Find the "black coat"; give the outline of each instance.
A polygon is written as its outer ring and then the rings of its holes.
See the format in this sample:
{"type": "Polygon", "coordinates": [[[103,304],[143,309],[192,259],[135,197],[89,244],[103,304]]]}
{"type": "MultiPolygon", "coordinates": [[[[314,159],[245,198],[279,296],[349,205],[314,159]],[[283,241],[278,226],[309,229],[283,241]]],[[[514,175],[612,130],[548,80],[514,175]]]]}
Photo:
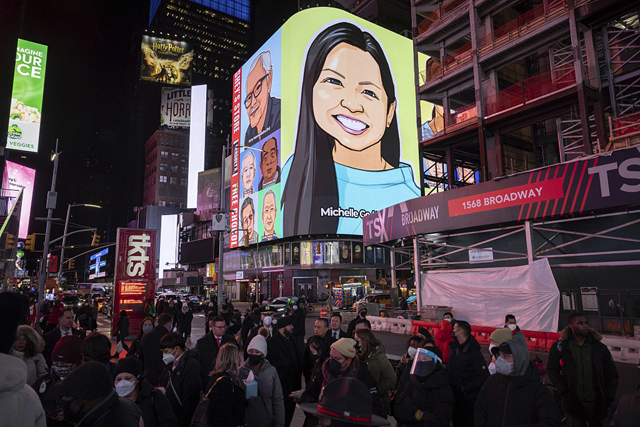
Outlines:
{"type": "Polygon", "coordinates": [[[353,333],[355,332],[356,325],[359,323],[364,323],[367,325],[368,329],[371,329],[371,324],[369,320],[365,318],[362,318],[358,316],[357,316],[349,323],[348,328],[346,333],[348,338],[349,337],[353,337],[353,333]]]}
{"type": "Polygon", "coordinates": [[[193,312],[189,309],[186,313],[182,312],[179,313],[178,332],[182,334],[186,333],[186,334],[190,336],[192,327],[193,316],[193,312]]]}
{"type": "Polygon", "coordinates": [[[454,398],[453,393],[449,384],[449,378],[446,369],[439,363],[434,372],[428,376],[425,382],[422,382],[413,374],[402,390],[398,390],[394,412],[395,419],[406,424],[419,424],[427,426],[440,427],[448,427],[451,421],[454,405],[454,398]],[[417,421],[415,417],[415,412],[419,409],[423,412],[422,421],[417,421]]]}
{"type": "MultiPolygon", "coordinates": [[[[214,370],[216,360],[219,350],[218,344],[212,332],[210,332],[196,342],[196,349],[199,355],[199,360],[202,373],[205,378],[214,370]]],[[[224,334],[221,339],[221,346],[228,343],[238,346],[234,336],[228,334],[224,334]]]]}
{"type": "MultiPolygon", "coordinates": [[[[579,419],[585,412],[577,396],[578,373],[575,361],[570,349],[568,341],[575,339],[570,328],[566,327],[563,331],[560,339],[551,348],[547,364],[547,375],[562,397],[565,412],[579,419]]],[[[596,393],[597,412],[603,416],[611,403],[615,400],[619,377],[615,363],[607,347],[601,343],[602,336],[596,330],[590,329],[590,334],[587,338],[592,347],[592,355],[591,359],[592,369],[593,387],[596,393]]]]}
{"type": "Polygon", "coordinates": [[[333,336],[333,332],[335,332],[331,329],[330,328],[325,336],[329,343],[330,344],[332,344],[338,340],[342,338],[347,338],[349,337],[346,332],[341,329],[337,331],[338,335],[338,337],[336,340],[333,336]]]}
{"type": "Polygon", "coordinates": [[[472,402],[476,399],[481,388],[489,375],[481,349],[480,345],[473,336],[469,336],[469,338],[462,344],[455,340],[449,344],[450,350],[450,355],[448,364],[448,368],[450,376],[450,383],[456,400],[472,402]]]}
{"type": "MultiPolygon", "coordinates": [[[[170,371],[170,379],[165,386],[165,393],[178,420],[180,426],[186,427],[190,426],[190,423],[197,406],[202,388],[202,376],[200,368],[198,353],[194,348],[183,353],[176,367],[170,371]]],[[[173,366],[170,364],[169,369],[173,366]]]]}
{"type": "Polygon", "coordinates": [[[209,398],[211,403],[209,407],[209,419],[213,427],[234,427],[244,425],[245,405],[245,393],[239,384],[226,373],[218,373],[212,376],[205,389],[205,393],[212,388],[209,398]]]}
{"type": "Polygon", "coordinates": [[[41,375],[32,386],[39,398],[46,415],[47,427],[71,427],[71,424],[62,421],[58,421],[52,418],[58,411],[62,409],[61,404],[61,399],[64,394],[61,385],[62,381],[55,379],[49,373],[41,375]]]}
{"type": "Polygon", "coordinates": [[[174,304],[174,306],[166,305],[162,313],[160,314],[169,314],[173,316],[173,322],[174,326],[177,323],[179,314],[180,312],[178,307],[174,304]]]}
{"type": "Polygon", "coordinates": [[[530,361],[528,370],[525,375],[515,376],[508,376],[496,373],[486,381],[477,398],[475,405],[475,418],[474,427],[501,427],[519,425],[533,425],[553,427],[559,427],[561,417],[556,403],[552,395],[544,384],[540,380],[540,373],[534,363],[530,361]]]}
{"type": "Polygon", "coordinates": [[[142,422],[142,415],[138,406],[133,402],[127,398],[118,397],[114,389],[110,395],[104,399],[104,403],[98,404],[93,410],[88,413],[81,423],[76,425],[76,427],[111,427],[115,426],[124,427],[139,427],[142,422]]]}
{"type": "Polygon", "coordinates": [[[143,335],[141,339],[139,349],[137,352],[139,359],[144,363],[144,373],[151,385],[155,387],[160,386],[165,370],[165,365],[160,347],[160,341],[164,335],[165,335],[169,332],[164,326],[158,325],[151,331],[143,335]]]}
{"type": "Polygon", "coordinates": [[[294,329],[293,330],[293,336],[299,336],[304,337],[306,333],[305,323],[306,315],[305,311],[299,307],[298,309],[294,311],[292,317],[292,321],[294,329]]]}
{"type": "Polygon", "coordinates": [[[261,316],[256,313],[250,313],[244,320],[242,324],[241,333],[241,338],[243,346],[246,349],[250,341],[249,339],[249,335],[252,329],[260,325],[261,323],[261,316]]]}
{"type": "MultiPolygon", "coordinates": [[[[48,367],[51,367],[51,356],[52,352],[55,347],[56,343],[60,340],[61,336],[61,332],[58,326],[57,328],[47,333],[43,336],[45,343],[45,347],[44,354],[46,362],[48,367]]],[[[72,327],[71,330],[73,335],[78,335],[83,341],[86,336],[86,332],[82,329],[77,329],[72,327]]]]}
{"type": "Polygon", "coordinates": [[[130,320],[128,316],[123,317],[119,317],[116,326],[115,334],[117,338],[123,340],[131,333],[130,320]]]}
{"type": "Polygon", "coordinates": [[[78,310],[76,314],[75,319],[83,329],[87,330],[91,330],[92,323],[94,319],[92,306],[83,304],[78,310]]]}
{"type": "Polygon", "coordinates": [[[153,389],[150,383],[144,378],[141,384],[140,391],[135,402],[141,410],[145,427],[177,427],[179,424],[168,399],[162,391],[153,389]]]}
{"type": "Polygon", "coordinates": [[[302,356],[298,350],[296,343],[291,339],[286,338],[278,331],[274,331],[274,335],[267,340],[268,349],[267,358],[271,364],[277,370],[281,383],[283,396],[288,396],[291,392],[296,391],[301,389],[301,380],[302,376],[303,360],[302,356]]]}

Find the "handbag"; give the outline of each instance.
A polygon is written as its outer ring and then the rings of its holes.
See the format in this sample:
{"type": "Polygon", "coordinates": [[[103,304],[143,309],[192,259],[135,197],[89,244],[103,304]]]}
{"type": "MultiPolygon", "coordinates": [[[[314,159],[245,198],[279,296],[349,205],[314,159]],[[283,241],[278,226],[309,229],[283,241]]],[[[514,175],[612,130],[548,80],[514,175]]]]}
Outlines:
{"type": "Polygon", "coordinates": [[[221,379],[225,378],[225,376],[220,376],[214,383],[204,396],[201,391],[201,397],[198,404],[191,421],[191,427],[212,427],[209,418],[209,408],[211,403],[209,399],[209,395],[214,387],[216,386],[221,379]]]}

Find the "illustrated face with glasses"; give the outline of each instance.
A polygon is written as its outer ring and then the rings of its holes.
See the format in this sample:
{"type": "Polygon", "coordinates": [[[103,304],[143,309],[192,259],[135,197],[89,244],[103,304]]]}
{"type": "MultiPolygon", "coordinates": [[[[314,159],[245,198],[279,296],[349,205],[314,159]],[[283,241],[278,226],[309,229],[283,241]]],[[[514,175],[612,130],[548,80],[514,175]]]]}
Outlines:
{"type": "Polygon", "coordinates": [[[250,238],[253,233],[254,229],[254,211],[252,205],[248,205],[243,209],[242,214],[242,224],[244,229],[246,234],[247,232],[250,238]]]}
{"type": "Polygon", "coordinates": [[[253,70],[248,75],[246,84],[247,94],[244,103],[249,118],[250,126],[256,129],[258,133],[262,132],[266,118],[266,112],[271,89],[273,71],[266,72],[259,61],[253,70]]]}

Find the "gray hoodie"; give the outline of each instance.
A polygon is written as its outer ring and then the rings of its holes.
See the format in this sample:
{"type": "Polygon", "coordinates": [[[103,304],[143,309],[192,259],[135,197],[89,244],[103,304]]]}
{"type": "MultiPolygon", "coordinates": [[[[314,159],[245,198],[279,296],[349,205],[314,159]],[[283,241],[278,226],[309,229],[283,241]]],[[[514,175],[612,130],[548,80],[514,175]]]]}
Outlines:
{"type": "MultiPolygon", "coordinates": [[[[245,421],[248,426],[263,427],[268,427],[272,425],[272,420],[275,420],[275,427],[284,427],[285,422],[284,401],[281,385],[277,371],[265,357],[262,362],[259,372],[253,372],[254,378],[258,383],[258,396],[247,402],[245,413],[245,421]]],[[[248,359],[242,366],[238,375],[238,380],[245,381],[251,371],[253,371],[248,359]]]]}
{"type": "Polygon", "coordinates": [[[513,356],[513,371],[510,376],[522,376],[526,374],[529,368],[530,362],[530,354],[527,346],[526,339],[522,332],[518,331],[513,334],[511,340],[505,341],[511,349],[513,356]]]}

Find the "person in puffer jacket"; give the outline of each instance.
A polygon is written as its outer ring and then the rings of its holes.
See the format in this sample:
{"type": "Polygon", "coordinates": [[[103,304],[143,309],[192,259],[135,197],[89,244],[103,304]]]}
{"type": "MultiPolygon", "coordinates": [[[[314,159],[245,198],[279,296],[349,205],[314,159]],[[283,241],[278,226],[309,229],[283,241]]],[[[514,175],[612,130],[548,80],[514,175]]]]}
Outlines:
{"type": "Polygon", "coordinates": [[[481,389],[475,404],[475,417],[474,427],[498,427],[520,425],[556,427],[560,426],[561,416],[557,405],[552,395],[540,380],[540,373],[534,362],[531,361],[525,337],[521,332],[515,332],[510,340],[505,341],[498,347],[499,355],[496,361],[496,373],[489,378],[481,389]]]}
{"type": "Polygon", "coordinates": [[[402,390],[398,390],[398,395],[394,411],[394,416],[396,420],[407,425],[416,425],[438,427],[448,427],[451,421],[454,405],[454,397],[449,382],[449,376],[442,362],[440,348],[433,346],[418,349],[412,364],[407,367],[410,373],[410,378],[402,390]]]}

